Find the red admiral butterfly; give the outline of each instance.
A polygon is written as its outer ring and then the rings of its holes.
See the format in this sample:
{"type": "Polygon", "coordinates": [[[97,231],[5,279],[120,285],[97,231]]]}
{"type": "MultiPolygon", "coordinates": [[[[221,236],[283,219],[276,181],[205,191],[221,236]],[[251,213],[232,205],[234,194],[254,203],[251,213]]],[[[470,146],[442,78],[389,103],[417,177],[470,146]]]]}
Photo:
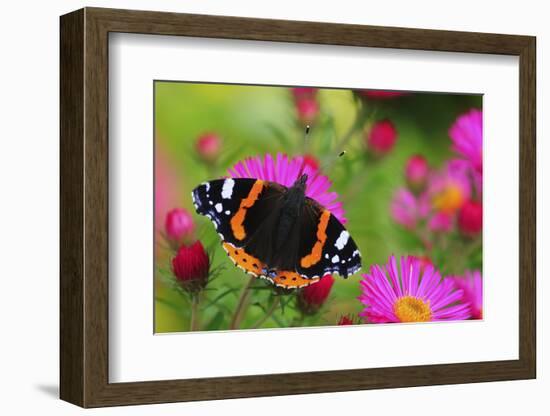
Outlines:
{"type": "Polygon", "coordinates": [[[316,282],[326,274],[338,274],[346,278],[361,269],[361,258],[358,248],[349,233],[334,215],[317,202],[305,195],[307,175],[303,173],[290,188],[277,183],[258,179],[238,178],[219,179],[204,183],[193,189],[192,196],[197,213],[207,216],[213,223],[222,241],[223,247],[236,266],[255,276],[267,279],[279,287],[294,288],[304,287],[316,282]]]}

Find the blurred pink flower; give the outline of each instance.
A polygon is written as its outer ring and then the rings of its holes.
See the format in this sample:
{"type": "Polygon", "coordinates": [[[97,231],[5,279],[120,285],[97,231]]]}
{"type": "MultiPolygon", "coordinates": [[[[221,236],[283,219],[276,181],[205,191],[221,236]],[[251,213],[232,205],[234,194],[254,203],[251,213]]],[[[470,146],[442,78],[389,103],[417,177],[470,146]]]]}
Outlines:
{"type": "Polygon", "coordinates": [[[394,147],[397,137],[397,131],[393,123],[390,120],[386,119],[377,122],[373,125],[366,136],[368,149],[378,156],[382,156],[390,152],[394,147]]]}
{"type": "Polygon", "coordinates": [[[288,187],[292,186],[297,179],[300,173],[304,173],[308,175],[306,186],[306,195],[318,202],[336,216],[342,224],[346,224],[345,212],[342,206],[342,202],[337,200],[338,196],[337,192],[328,192],[332,182],[318,170],[312,168],[311,164],[304,162],[304,157],[300,156],[289,158],[286,154],[278,153],[275,160],[269,153],[263,157],[259,156],[251,157],[237,163],[231,168],[228,171],[231,177],[238,178],[256,178],[275,182],[288,187]]]}
{"type": "Polygon", "coordinates": [[[428,228],[433,232],[448,232],[452,230],[453,224],[453,217],[450,215],[443,212],[437,212],[429,219],[428,224],[428,228]]]}
{"type": "Polygon", "coordinates": [[[214,163],[218,158],[220,154],[222,145],[220,137],[214,133],[206,133],[200,136],[199,136],[195,144],[196,149],[199,156],[202,160],[208,163],[214,163]]]}
{"type": "Polygon", "coordinates": [[[405,171],[405,175],[407,183],[409,187],[413,192],[418,193],[424,190],[426,186],[429,173],[429,166],[427,161],[425,157],[421,155],[412,155],[408,160],[406,164],[405,171]]]}
{"type": "Polygon", "coordinates": [[[470,303],[471,317],[473,319],[482,319],[483,315],[483,293],[482,276],[479,270],[474,271],[468,271],[462,276],[448,277],[454,280],[456,287],[463,290],[463,295],[462,299],[463,303],[470,303]]]}
{"type": "Polygon", "coordinates": [[[471,185],[468,174],[468,166],[458,159],[453,159],[448,161],[444,167],[438,172],[434,172],[430,177],[427,190],[430,200],[435,211],[444,213],[450,215],[456,213],[471,195],[471,185]]]}
{"type": "Polygon", "coordinates": [[[453,142],[453,150],[465,158],[470,161],[475,170],[480,173],[482,172],[482,111],[478,109],[471,109],[471,110],[459,116],[449,130],[449,134],[453,142]]]}
{"type": "Polygon", "coordinates": [[[316,88],[306,87],[297,87],[295,88],[291,88],[291,91],[296,101],[303,99],[311,99],[315,98],[317,93],[317,89],[316,88]]]}
{"type": "Polygon", "coordinates": [[[464,204],[460,209],[458,213],[458,219],[457,219],[459,230],[465,235],[470,237],[474,237],[478,235],[482,230],[483,222],[483,210],[482,205],[479,201],[469,200],[464,203],[464,204]]]}
{"type": "Polygon", "coordinates": [[[302,124],[307,125],[313,124],[317,117],[319,113],[319,106],[318,102],[314,99],[301,99],[296,102],[296,107],[297,115],[298,119],[302,124]]]}
{"type": "Polygon", "coordinates": [[[395,222],[404,226],[407,228],[412,229],[416,227],[418,221],[425,218],[428,214],[430,208],[429,203],[425,195],[417,197],[407,189],[403,188],[399,188],[395,193],[390,206],[390,213],[395,222]]]}
{"type": "Polygon", "coordinates": [[[193,220],[191,214],[183,208],[175,208],[167,213],[165,221],[165,231],[168,238],[174,242],[179,243],[184,239],[192,235],[194,228],[193,220]]]}
{"type": "Polygon", "coordinates": [[[364,274],[360,283],[363,293],[358,299],[366,306],[360,315],[366,318],[368,322],[377,323],[400,322],[420,322],[450,320],[462,320],[470,318],[470,308],[468,304],[462,303],[463,290],[457,290],[452,279],[442,279],[440,273],[430,265],[426,266],[423,272],[420,271],[421,265],[419,261],[412,257],[401,257],[401,268],[399,272],[395,256],[391,255],[386,265],[372,265],[369,274],[364,274]]]}
{"type": "Polygon", "coordinates": [[[404,92],[395,91],[375,90],[360,89],[362,90],[358,90],[358,93],[363,96],[368,98],[375,99],[388,99],[400,97],[408,94],[404,92]]]}

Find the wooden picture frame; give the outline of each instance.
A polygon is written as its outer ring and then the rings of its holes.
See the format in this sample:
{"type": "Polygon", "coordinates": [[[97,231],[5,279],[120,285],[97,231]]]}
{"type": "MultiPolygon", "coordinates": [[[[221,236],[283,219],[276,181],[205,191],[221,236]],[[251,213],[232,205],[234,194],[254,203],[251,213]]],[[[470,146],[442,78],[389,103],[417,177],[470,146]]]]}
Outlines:
{"type": "Polygon", "coordinates": [[[61,17],[61,93],[61,159],[60,334],[60,395],[63,400],[85,407],[92,407],[327,392],[536,378],[536,294],[535,290],[536,272],[535,95],[535,37],[522,36],[336,24],[92,8],[84,8],[61,17]],[[354,46],[510,55],[519,56],[520,172],[519,359],[515,360],[281,374],[125,383],[109,383],[108,374],[108,171],[108,34],[114,32],[354,46]]]}

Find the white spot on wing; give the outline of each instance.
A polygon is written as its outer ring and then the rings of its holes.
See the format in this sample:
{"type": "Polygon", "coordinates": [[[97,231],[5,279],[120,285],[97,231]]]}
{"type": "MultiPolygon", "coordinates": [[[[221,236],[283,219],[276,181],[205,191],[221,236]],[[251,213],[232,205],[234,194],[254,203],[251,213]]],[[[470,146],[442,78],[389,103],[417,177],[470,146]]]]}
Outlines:
{"type": "Polygon", "coordinates": [[[340,260],[338,255],[334,255],[336,256],[333,256],[331,261],[333,262],[331,263],[338,263],[340,260]]]}
{"type": "Polygon", "coordinates": [[[339,250],[341,250],[344,248],[348,241],[350,235],[348,231],[344,230],[343,230],[338,238],[335,243],[335,247],[339,250]]]}
{"type": "Polygon", "coordinates": [[[221,213],[223,209],[223,207],[221,203],[217,203],[215,206],[216,211],[219,213],[221,213]]]}
{"type": "Polygon", "coordinates": [[[208,192],[210,188],[210,183],[208,182],[204,182],[203,185],[205,186],[206,190],[206,192],[208,192]]]}
{"type": "Polygon", "coordinates": [[[231,213],[231,211],[227,210],[225,212],[226,215],[230,215],[231,213]]]}
{"type": "Polygon", "coordinates": [[[222,198],[226,199],[230,199],[232,195],[235,182],[233,178],[229,178],[224,181],[222,189],[222,198]]]}

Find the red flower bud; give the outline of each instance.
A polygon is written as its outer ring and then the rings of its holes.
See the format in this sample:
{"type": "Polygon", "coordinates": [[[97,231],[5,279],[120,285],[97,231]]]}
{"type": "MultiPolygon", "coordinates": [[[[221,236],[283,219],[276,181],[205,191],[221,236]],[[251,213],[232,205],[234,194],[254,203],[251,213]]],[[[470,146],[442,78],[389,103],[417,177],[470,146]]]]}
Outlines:
{"type": "Polygon", "coordinates": [[[191,236],[194,230],[194,223],[191,214],[182,208],[175,208],[167,213],[165,220],[165,231],[168,238],[172,242],[178,245],[185,239],[190,236],[191,236]]]}
{"type": "Polygon", "coordinates": [[[429,172],[429,168],[427,160],[421,155],[412,155],[407,162],[405,170],[405,176],[410,190],[417,194],[418,194],[424,190],[426,186],[429,172]]]}
{"type": "Polygon", "coordinates": [[[200,241],[197,241],[190,246],[182,245],[175,256],[172,260],[172,270],[178,283],[186,290],[193,293],[202,290],[206,285],[208,279],[210,263],[209,258],[203,246],[200,241]]]}
{"type": "Polygon", "coordinates": [[[218,159],[221,149],[221,140],[219,136],[213,133],[206,133],[198,138],[195,144],[196,150],[200,158],[207,163],[214,163],[218,159]]]}
{"type": "Polygon", "coordinates": [[[339,320],[338,323],[338,325],[354,325],[354,320],[348,315],[342,315],[339,320]]]}
{"type": "Polygon", "coordinates": [[[389,120],[383,120],[376,122],[368,132],[367,137],[367,144],[370,151],[376,156],[382,156],[390,152],[394,147],[397,137],[397,131],[393,123],[389,120]]]}
{"type": "Polygon", "coordinates": [[[364,89],[356,91],[360,95],[367,98],[374,99],[388,99],[395,98],[407,95],[407,93],[403,92],[394,91],[374,90],[369,90],[364,89]]]}
{"type": "Polygon", "coordinates": [[[335,280],[330,274],[327,274],[317,282],[300,290],[297,297],[299,309],[305,314],[315,314],[325,302],[329,295],[335,280]]]}
{"type": "Polygon", "coordinates": [[[295,100],[298,101],[304,99],[313,99],[315,98],[317,93],[317,89],[316,88],[304,87],[300,87],[296,88],[292,88],[291,90],[295,100]]]}
{"type": "Polygon", "coordinates": [[[301,99],[296,102],[296,108],[298,120],[305,125],[313,124],[318,115],[319,111],[319,106],[318,102],[314,99],[307,98],[305,99],[301,99]]]}
{"type": "Polygon", "coordinates": [[[458,226],[461,232],[465,235],[470,237],[474,237],[480,233],[482,229],[482,223],[483,211],[481,202],[470,200],[466,201],[460,209],[458,215],[458,226]]]}

